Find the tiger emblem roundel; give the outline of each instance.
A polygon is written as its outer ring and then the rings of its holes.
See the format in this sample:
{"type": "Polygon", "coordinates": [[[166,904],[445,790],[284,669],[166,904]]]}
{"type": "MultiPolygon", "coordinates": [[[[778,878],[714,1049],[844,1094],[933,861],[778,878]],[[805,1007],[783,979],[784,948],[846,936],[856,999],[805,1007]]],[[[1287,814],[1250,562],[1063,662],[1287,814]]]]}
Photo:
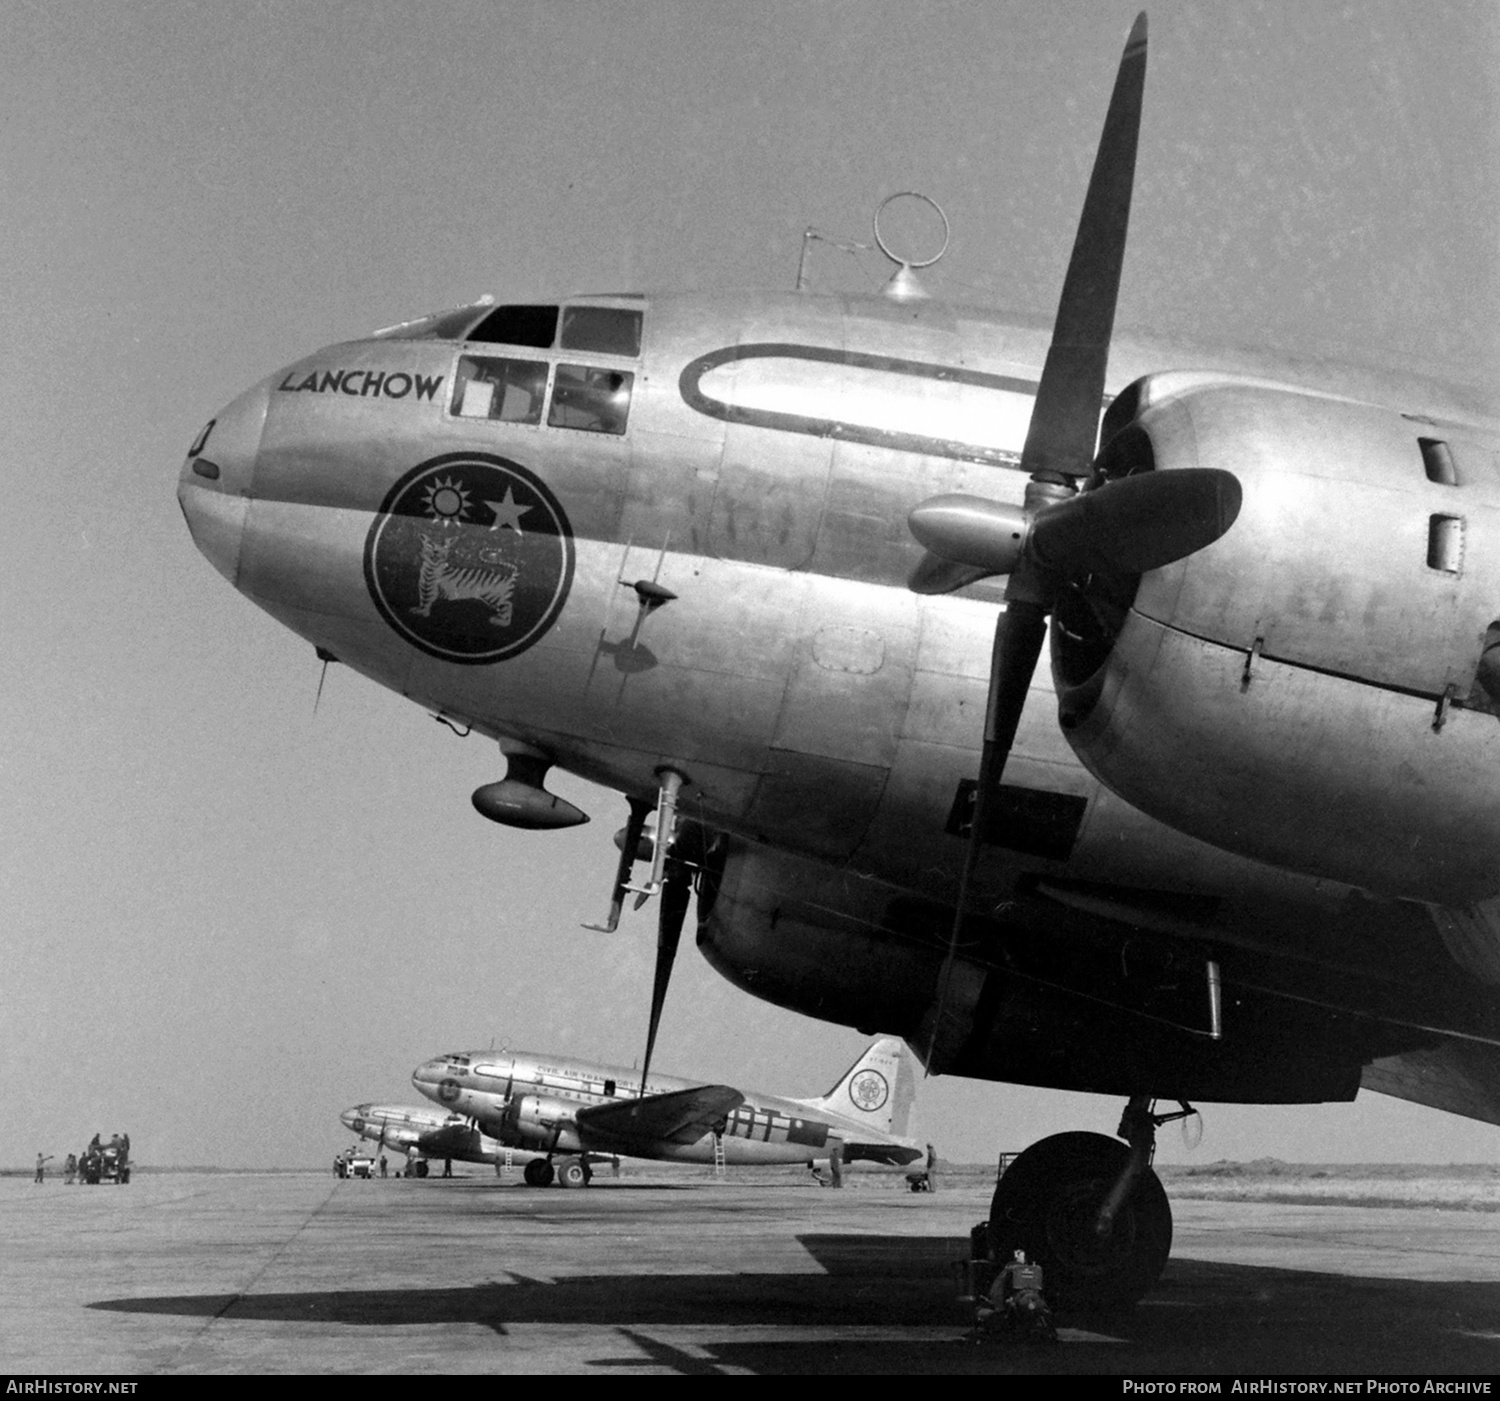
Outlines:
{"type": "Polygon", "coordinates": [[[468,451],[435,457],[406,473],[387,494],[365,540],[364,573],[371,597],[384,620],[402,637],[430,655],[456,663],[485,664],[506,660],[533,645],[553,625],[567,598],[575,568],[572,530],[557,498],[537,476],[509,459],[468,451]]]}

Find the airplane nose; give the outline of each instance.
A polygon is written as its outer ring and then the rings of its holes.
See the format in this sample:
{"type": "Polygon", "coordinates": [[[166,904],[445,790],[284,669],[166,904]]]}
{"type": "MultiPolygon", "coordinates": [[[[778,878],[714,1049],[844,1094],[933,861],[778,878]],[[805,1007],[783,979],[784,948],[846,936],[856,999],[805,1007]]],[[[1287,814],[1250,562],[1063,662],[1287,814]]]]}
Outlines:
{"type": "Polygon", "coordinates": [[[446,1104],[450,1101],[443,1099],[441,1088],[447,1074],[446,1061],[438,1059],[426,1062],[418,1066],[411,1076],[413,1086],[427,1099],[438,1100],[446,1104]]]}
{"type": "Polygon", "coordinates": [[[270,388],[268,379],[233,400],[198,434],[179,475],[178,498],[194,542],[207,559],[233,585],[237,578],[241,545],[253,484],[254,469],[269,405],[270,388]]]}

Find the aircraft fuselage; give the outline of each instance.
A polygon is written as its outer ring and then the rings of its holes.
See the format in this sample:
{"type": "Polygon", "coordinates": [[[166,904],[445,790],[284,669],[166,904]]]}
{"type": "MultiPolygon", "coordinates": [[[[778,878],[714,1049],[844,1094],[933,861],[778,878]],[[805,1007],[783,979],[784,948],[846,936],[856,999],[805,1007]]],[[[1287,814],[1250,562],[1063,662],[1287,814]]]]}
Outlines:
{"type": "MultiPolygon", "coordinates": [[[[929,598],[907,587],[922,552],[905,525],[914,504],[950,491],[1021,501],[1020,452],[1048,336],[1039,322],[931,302],[746,293],[743,297],[584,297],[553,307],[473,308],[322,350],[270,376],[223,411],[189,454],[179,494],[199,546],[239,590],[326,653],[435,712],[525,754],[644,799],[667,768],[683,774],[682,813],[730,837],[727,891],[705,950],[722,970],[763,996],[867,1029],[905,1032],[943,1066],[1012,1079],[993,1054],[959,1049],[968,1032],[927,1026],[937,965],[927,953],[955,896],[979,747],[998,586],[929,598]],[[822,933],[872,942],[870,968],[902,965],[891,997],[850,975],[851,945],[798,967],[800,931],[822,922],[822,933]],[[777,937],[782,892],[803,908],[777,937]]],[[[998,915],[1038,895],[1127,940],[1133,931],[1322,960],[1324,935],[1368,941],[1380,977],[1381,939],[1438,938],[1444,908],[1463,908],[1495,962],[1500,933],[1480,903],[1500,893],[1500,732],[1482,658],[1500,631],[1494,428],[1437,390],[1413,399],[1317,369],[1292,390],[1243,357],[1220,356],[1210,371],[1150,379],[1122,419],[1155,456],[1129,470],[1209,465],[1233,471],[1245,494],[1239,519],[1216,544],[1130,582],[1107,645],[1078,645],[1053,621],[1055,686],[1033,682],[975,880],[976,906],[998,915]]],[[[1419,1014],[1395,1041],[1356,1034],[1338,1077],[1228,1075],[1227,1098],[1350,1094],[1359,1063],[1437,1029],[1495,1034],[1493,1007],[1419,1014]]],[[[1167,348],[1116,338],[1107,389],[1181,362],[1167,348]]],[[[989,953],[959,978],[958,1022],[980,1016],[989,953]]],[[[1015,1078],[1107,1086],[1093,1070],[1029,1068],[1015,1078]]],[[[1186,1061],[1174,1043],[1131,1076],[1186,1061]]]]}
{"type": "MultiPolygon", "coordinates": [[[[578,1112],[591,1107],[627,1103],[642,1095],[639,1071],[517,1052],[475,1052],[426,1061],[413,1075],[413,1083],[424,1095],[479,1124],[483,1131],[503,1143],[536,1151],[616,1153],[655,1160],[715,1163],[715,1134],[708,1132],[690,1142],[627,1140],[597,1133],[575,1119],[578,1112]]],[[[885,1133],[808,1102],[746,1092],[743,1103],[728,1113],[718,1138],[727,1165],[811,1164],[837,1153],[843,1162],[865,1160],[901,1165],[918,1161],[925,1151],[916,1140],[885,1133]]],[[[703,1082],[651,1074],[646,1090],[648,1097],[693,1089],[703,1082]]]]}

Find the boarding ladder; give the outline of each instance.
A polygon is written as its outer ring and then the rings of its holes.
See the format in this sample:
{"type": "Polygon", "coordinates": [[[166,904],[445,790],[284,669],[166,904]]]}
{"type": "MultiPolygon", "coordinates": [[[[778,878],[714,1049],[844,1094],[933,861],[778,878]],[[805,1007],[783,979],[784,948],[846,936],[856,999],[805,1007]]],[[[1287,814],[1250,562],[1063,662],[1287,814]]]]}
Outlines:
{"type": "Polygon", "coordinates": [[[726,1175],[726,1159],[722,1133],[717,1132],[713,1135],[714,1143],[714,1170],[716,1178],[724,1179],[726,1175]]]}

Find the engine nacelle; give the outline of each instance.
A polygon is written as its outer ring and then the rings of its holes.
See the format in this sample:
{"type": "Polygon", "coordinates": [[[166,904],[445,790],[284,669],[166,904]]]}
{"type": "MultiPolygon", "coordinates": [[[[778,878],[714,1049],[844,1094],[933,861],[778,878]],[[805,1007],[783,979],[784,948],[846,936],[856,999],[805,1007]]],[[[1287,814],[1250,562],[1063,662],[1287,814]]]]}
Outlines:
{"type": "Polygon", "coordinates": [[[1485,649],[1500,640],[1500,482],[1493,441],[1475,430],[1414,420],[1390,409],[1250,382],[1167,374],[1131,388],[1134,418],[1104,449],[1108,472],[1207,467],[1233,471],[1244,491],[1240,516],[1222,539],[1177,563],[1131,580],[1095,580],[1060,608],[1053,631],[1053,661],[1064,731],[1087,768],[1121,797],[1177,829],[1236,853],[1392,895],[1453,905],[1500,893],[1500,682],[1491,678],[1485,649]]]}
{"type": "Polygon", "coordinates": [[[582,1145],[578,1137],[574,1117],[577,1105],[549,1097],[533,1095],[513,1095],[507,1104],[501,1123],[499,1136],[502,1142],[518,1146],[539,1147],[546,1150],[581,1151],[582,1145]]]}
{"type": "Polygon", "coordinates": [[[755,995],[804,1014],[857,1026],[864,1034],[900,1034],[934,1072],[1114,1095],[1143,1094],[1194,1101],[1301,1102],[1353,1098],[1366,1060],[1406,1048],[1358,1019],[1331,1018],[1318,1006],[1263,994],[1237,981],[1237,961],[1226,972],[1226,1000],[1233,1008],[1235,1032],[1216,1041],[1203,1034],[1209,1007],[1201,953],[1179,938],[1153,940],[1143,932],[1032,896],[1007,902],[1002,915],[971,930],[981,958],[956,960],[936,1035],[938,989],[953,911],[803,858],[730,840],[725,857],[710,872],[698,935],[698,947],[721,974],[755,995]]]}

